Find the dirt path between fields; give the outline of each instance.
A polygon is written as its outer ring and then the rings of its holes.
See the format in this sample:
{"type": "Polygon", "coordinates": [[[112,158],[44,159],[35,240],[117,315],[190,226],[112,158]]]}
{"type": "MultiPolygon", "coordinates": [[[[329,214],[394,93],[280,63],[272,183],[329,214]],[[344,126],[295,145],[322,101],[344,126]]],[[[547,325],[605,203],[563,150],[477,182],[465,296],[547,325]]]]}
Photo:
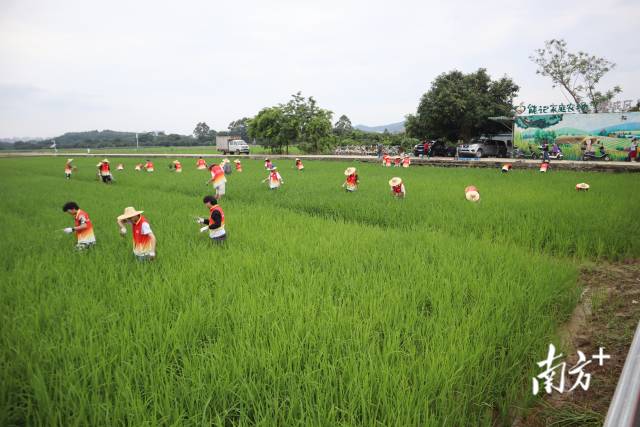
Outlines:
{"type": "MultiPolygon", "coordinates": [[[[610,359],[605,361],[601,368],[595,360],[583,370],[591,375],[591,382],[587,392],[578,387],[575,391],[549,394],[523,418],[516,421],[513,426],[524,427],[533,427],[554,425],[561,426],[601,426],[604,421],[637,326],[640,319],[640,259],[614,264],[594,264],[583,268],[580,275],[580,281],[584,289],[579,303],[570,320],[560,331],[567,351],[563,353],[566,357],[567,371],[578,362],[577,350],[581,350],[589,361],[592,355],[598,354],[599,347],[604,347],[604,353],[610,355],[610,359]]],[[[570,382],[576,378],[567,376],[570,382]]]]}

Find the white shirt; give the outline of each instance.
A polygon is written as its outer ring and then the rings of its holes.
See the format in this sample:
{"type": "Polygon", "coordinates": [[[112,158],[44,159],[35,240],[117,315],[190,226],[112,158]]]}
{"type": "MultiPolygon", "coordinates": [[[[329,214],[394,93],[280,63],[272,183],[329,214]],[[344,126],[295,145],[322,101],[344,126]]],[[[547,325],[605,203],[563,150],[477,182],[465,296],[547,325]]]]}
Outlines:
{"type": "Polygon", "coordinates": [[[147,235],[152,234],[152,231],[148,222],[144,222],[141,227],[141,234],[143,235],[147,235]]]}

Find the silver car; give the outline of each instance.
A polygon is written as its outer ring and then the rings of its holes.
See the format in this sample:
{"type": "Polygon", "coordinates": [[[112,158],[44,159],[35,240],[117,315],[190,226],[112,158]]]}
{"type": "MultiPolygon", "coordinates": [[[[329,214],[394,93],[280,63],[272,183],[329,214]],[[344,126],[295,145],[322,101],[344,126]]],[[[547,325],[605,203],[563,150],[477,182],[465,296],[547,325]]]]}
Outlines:
{"type": "Polygon", "coordinates": [[[474,138],[469,143],[465,143],[459,146],[458,147],[458,153],[459,157],[474,157],[478,158],[487,157],[507,157],[507,144],[503,141],[485,138],[474,138]]]}

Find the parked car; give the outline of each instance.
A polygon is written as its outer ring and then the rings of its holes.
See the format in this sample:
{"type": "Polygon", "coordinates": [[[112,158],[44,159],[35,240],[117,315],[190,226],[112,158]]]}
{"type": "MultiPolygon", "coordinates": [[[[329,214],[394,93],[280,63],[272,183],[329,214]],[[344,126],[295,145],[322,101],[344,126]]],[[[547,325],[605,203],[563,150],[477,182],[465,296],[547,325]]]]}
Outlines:
{"type": "MultiPolygon", "coordinates": [[[[451,157],[455,156],[456,152],[455,146],[447,145],[445,141],[441,140],[437,140],[435,141],[431,141],[431,156],[438,157],[451,157]]],[[[424,143],[421,143],[414,146],[413,153],[416,158],[424,154],[424,143]]]]}
{"type": "Polygon", "coordinates": [[[248,144],[243,140],[238,137],[230,136],[216,136],[216,148],[224,154],[249,154],[250,150],[248,144]]]}
{"type": "Polygon", "coordinates": [[[468,143],[464,143],[458,146],[458,153],[459,157],[474,157],[478,158],[487,157],[506,157],[511,154],[508,146],[508,142],[501,140],[486,138],[474,138],[468,143]]]}

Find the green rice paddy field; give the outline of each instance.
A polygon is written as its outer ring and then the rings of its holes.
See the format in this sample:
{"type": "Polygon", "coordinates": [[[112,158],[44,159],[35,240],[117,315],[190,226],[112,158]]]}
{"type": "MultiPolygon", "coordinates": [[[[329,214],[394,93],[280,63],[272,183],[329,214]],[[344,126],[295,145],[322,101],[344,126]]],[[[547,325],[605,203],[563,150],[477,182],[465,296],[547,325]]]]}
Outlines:
{"type": "Polygon", "coordinates": [[[116,181],[111,187],[95,181],[95,159],[77,159],[78,171],[69,182],[63,176],[64,158],[0,159],[0,314],[0,425],[488,425],[509,422],[515,408],[532,404],[531,377],[540,372],[534,363],[543,359],[559,325],[568,318],[578,298],[577,271],[584,262],[639,257],[640,251],[639,227],[631,225],[640,211],[637,176],[631,174],[513,171],[419,167],[389,170],[373,164],[358,164],[361,182],[360,191],[350,195],[341,190],[346,162],[305,162],[305,172],[295,172],[292,161],[276,161],[286,184],[274,192],[259,182],[267,176],[260,161],[243,160],[245,172],[230,174],[223,202],[229,239],[223,247],[212,245],[192,217],[208,213],[200,200],[212,190],[204,186],[209,172],[195,170],[193,159],[185,160],[182,175],[170,173],[166,161],[156,160],[155,174],[133,172],[137,159],[124,159],[126,170],[115,174],[116,181]],[[127,206],[143,209],[158,240],[157,261],[144,264],[133,259],[130,237],[120,238],[114,218],[127,206]],[[90,214],[99,244],[88,252],[76,253],[72,236],[60,232],[73,221],[60,207],[72,199],[90,214]],[[392,200],[386,182],[396,173],[406,181],[407,200],[392,200]],[[464,200],[463,187],[472,184],[478,187],[483,198],[477,205],[464,200]],[[585,181],[592,186],[588,193],[575,192],[574,184],[585,181]]]}

